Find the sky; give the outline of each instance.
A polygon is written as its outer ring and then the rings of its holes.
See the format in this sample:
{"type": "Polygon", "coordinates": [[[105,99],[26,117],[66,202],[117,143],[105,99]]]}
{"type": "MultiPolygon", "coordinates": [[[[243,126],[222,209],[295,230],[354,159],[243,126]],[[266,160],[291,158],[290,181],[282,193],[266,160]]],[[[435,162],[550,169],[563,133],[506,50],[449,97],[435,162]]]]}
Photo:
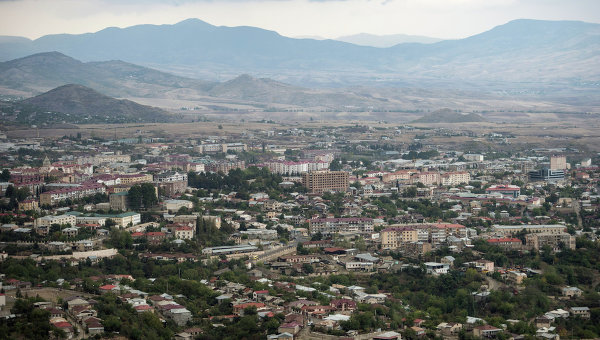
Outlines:
{"type": "Polygon", "coordinates": [[[477,34],[514,19],[573,20],[600,23],[600,0],[0,0],[0,35],[22,36],[32,39],[49,34],[66,33],[75,34],[95,32],[107,27],[126,27],[141,24],[173,24],[189,18],[197,18],[217,26],[253,26],[275,31],[288,37],[313,36],[332,38],[359,33],[420,35],[445,39],[458,39],[477,34]]]}

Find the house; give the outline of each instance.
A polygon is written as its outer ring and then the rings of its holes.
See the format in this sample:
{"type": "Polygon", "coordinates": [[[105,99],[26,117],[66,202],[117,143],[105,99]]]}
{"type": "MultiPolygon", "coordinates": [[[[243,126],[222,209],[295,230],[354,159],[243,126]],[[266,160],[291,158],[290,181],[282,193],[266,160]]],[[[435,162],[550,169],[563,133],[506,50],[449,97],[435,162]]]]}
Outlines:
{"type": "Polygon", "coordinates": [[[486,272],[493,272],[494,270],[494,262],[492,261],[481,259],[475,261],[475,267],[480,270],[486,272]]]}
{"type": "Polygon", "coordinates": [[[278,329],[278,332],[283,333],[289,333],[293,335],[295,335],[301,330],[302,326],[302,325],[296,322],[288,322],[290,323],[285,323],[280,325],[278,329]]]}
{"type": "Polygon", "coordinates": [[[284,333],[268,335],[267,339],[270,340],[293,340],[294,336],[293,334],[286,332],[282,332],[284,333]]]}
{"type": "Polygon", "coordinates": [[[490,325],[480,325],[482,326],[477,326],[473,328],[473,334],[475,337],[479,337],[481,338],[485,337],[490,338],[494,337],[497,334],[503,330],[490,325]]]}
{"type": "Polygon", "coordinates": [[[415,326],[413,326],[409,328],[415,332],[416,336],[424,336],[425,334],[425,329],[415,326]]]}
{"type": "Polygon", "coordinates": [[[570,311],[571,315],[583,318],[584,319],[590,319],[591,315],[590,310],[588,307],[571,307],[570,311]]]}
{"type": "Polygon", "coordinates": [[[74,308],[78,306],[84,306],[89,307],[92,305],[87,300],[77,297],[67,301],[68,310],[70,311],[74,308]]]}
{"type": "Polygon", "coordinates": [[[109,292],[113,292],[118,293],[120,290],[121,289],[117,286],[109,284],[108,284],[100,287],[99,288],[101,294],[104,294],[109,292]]]}
{"type": "Polygon", "coordinates": [[[355,310],[357,306],[355,301],[348,299],[335,299],[330,301],[330,306],[335,308],[336,310],[344,312],[347,311],[351,313],[355,310]]]}
{"type": "Polygon", "coordinates": [[[89,317],[83,320],[86,326],[87,330],[90,335],[100,334],[104,333],[104,328],[102,324],[102,320],[96,317],[89,317]]]}
{"type": "Polygon", "coordinates": [[[454,323],[448,322],[450,323],[443,322],[438,325],[437,328],[442,334],[444,337],[454,336],[459,333],[462,329],[462,324],[458,323],[454,323]]]}
{"type": "Polygon", "coordinates": [[[254,291],[253,294],[253,299],[256,301],[260,300],[259,299],[263,300],[269,295],[269,291],[267,290],[261,290],[259,291],[254,291]]]}
{"type": "Polygon", "coordinates": [[[258,310],[266,307],[264,303],[252,302],[248,302],[250,303],[245,303],[234,305],[233,308],[234,313],[238,315],[243,316],[244,312],[244,309],[251,307],[255,307],[258,310]]]}
{"type": "Polygon", "coordinates": [[[545,316],[546,315],[542,316],[535,318],[534,323],[534,324],[537,329],[542,328],[549,328],[554,320],[555,319],[545,316]]]}
{"type": "Polygon", "coordinates": [[[507,276],[507,280],[515,284],[522,284],[524,279],[528,276],[524,273],[516,271],[508,271],[507,276]]]}
{"type": "Polygon", "coordinates": [[[577,297],[581,296],[583,292],[582,290],[576,287],[572,287],[569,286],[562,288],[562,295],[570,298],[577,297]]]}
{"type": "Polygon", "coordinates": [[[451,256],[447,255],[449,256],[445,256],[439,261],[443,264],[448,264],[451,268],[454,264],[455,258],[452,256],[451,256]]]}
{"type": "Polygon", "coordinates": [[[387,332],[381,333],[372,337],[373,340],[400,340],[401,338],[401,334],[393,331],[389,331],[387,332]]]}
{"type": "Polygon", "coordinates": [[[449,266],[448,264],[433,262],[426,262],[425,265],[426,270],[427,274],[431,274],[435,275],[446,274],[448,273],[449,266]]]}
{"type": "Polygon", "coordinates": [[[194,338],[193,335],[190,334],[186,332],[181,332],[176,334],[175,334],[173,339],[176,340],[191,340],[194,338]]]}

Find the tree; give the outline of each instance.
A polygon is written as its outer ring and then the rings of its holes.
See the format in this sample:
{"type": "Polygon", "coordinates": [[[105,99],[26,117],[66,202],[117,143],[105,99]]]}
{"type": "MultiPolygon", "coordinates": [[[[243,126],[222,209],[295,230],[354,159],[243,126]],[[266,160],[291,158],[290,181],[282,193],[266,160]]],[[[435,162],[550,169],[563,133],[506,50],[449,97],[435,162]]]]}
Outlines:
{"type": "Polygon", "coordinates": [[[8,182],[10,179],[11,175],[9,170],[8,169],[4,169],[0,175],[0,181],[4,182],[8,182]]]}
{"type": "Polygon", "coordinates": [[[147,209],[152,207],[158,203],[158,199],[156,195],[156,191],[154,186],[150,183],[145,183],[132,186],[128,192],[128,202],[130,207],[134,210],[138,210],[142,208],[146,208],[147,209]]]}

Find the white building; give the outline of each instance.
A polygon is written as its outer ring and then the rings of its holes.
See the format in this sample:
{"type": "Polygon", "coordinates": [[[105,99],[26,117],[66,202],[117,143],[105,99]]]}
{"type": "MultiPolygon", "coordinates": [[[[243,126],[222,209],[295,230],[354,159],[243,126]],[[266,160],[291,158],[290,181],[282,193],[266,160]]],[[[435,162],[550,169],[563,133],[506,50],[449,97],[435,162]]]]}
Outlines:
{"type": "Polygon", "coordinates": [[[40,217],[35,220],[34,225],[36,227],[48,227],[54,224],[58,224],[60,225],[65,224],[70,224],[73,228],[76,224],[76,217],[69,215],[62,215],[54,216],[50,215],[48,216],[40,217]]]}
{"type": "Polygon", "coordinates": [[[440,263],[434,262],[427,262],[425,263],[426,271],[428,274],[438,275],[443,274],[447,274],[449,269],[449,264],[440,263]]]}

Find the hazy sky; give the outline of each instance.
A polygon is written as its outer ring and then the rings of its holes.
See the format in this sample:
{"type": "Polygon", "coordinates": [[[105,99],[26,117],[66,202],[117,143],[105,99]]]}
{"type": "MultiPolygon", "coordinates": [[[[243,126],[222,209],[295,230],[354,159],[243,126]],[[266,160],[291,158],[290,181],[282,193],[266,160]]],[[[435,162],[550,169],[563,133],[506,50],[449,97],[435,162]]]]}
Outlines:
{"type": "Polygon", "coordinates": [[[523,18],[554,20],[578,20],[600,23],[600,0],[0,0],[0,35],[12,35],[36,38],[46,34],[94,32],[110,26],[125,27],[140,24],[172,24],[188,18],[198,18],[214,25],[235,26],[248,25],[276,31],[285,36],[319,36],[329,38],[364,32],[375,34],[394,34],[398,33],[445,38],[460,38],[476,34],[514,19],[523,18]]]}

